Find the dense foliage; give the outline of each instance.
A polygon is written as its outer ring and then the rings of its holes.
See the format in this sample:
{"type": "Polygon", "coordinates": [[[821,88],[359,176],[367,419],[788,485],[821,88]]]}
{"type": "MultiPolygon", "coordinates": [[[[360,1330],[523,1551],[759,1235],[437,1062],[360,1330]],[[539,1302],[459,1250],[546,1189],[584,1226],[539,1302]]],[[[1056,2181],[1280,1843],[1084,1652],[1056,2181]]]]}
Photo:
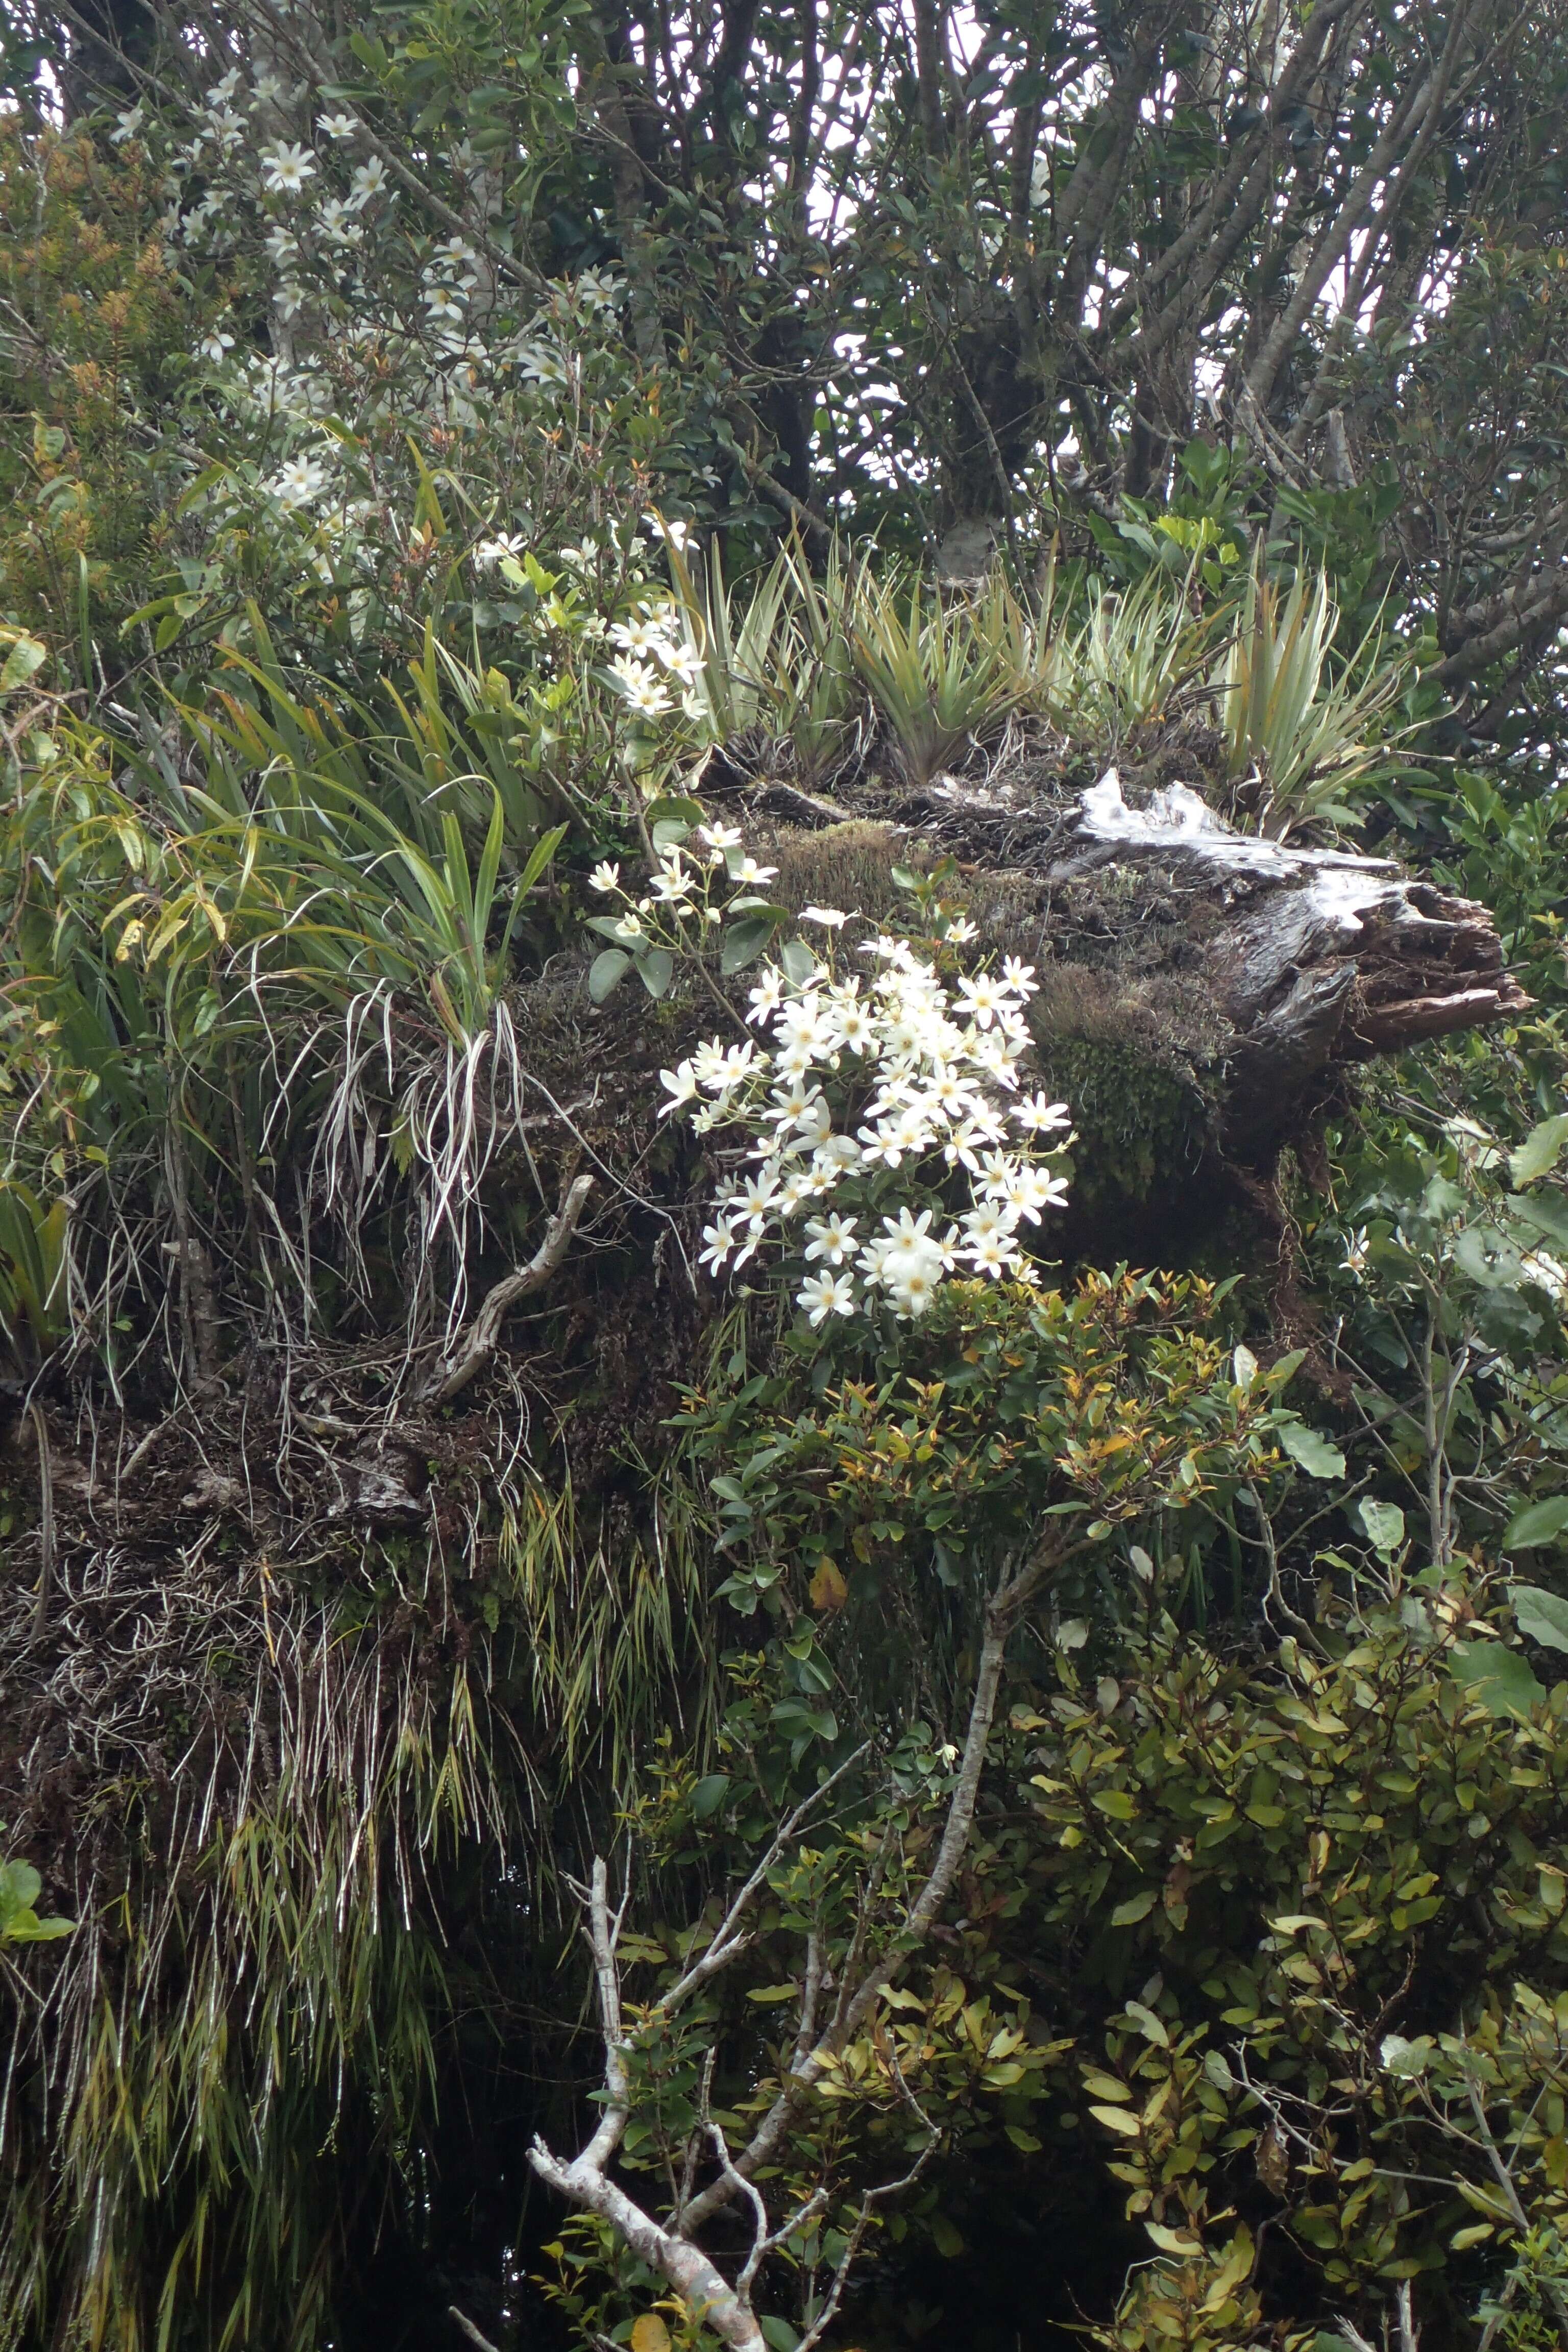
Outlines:
{"type": "Polygon", "coordinates": [[[27,2],[0,24],[0,2352],[293,2352],[450,2343],[891,2352],[1087,2334],[1111,2352],[1529,2352],[1568,2342],[1568,855],[1559,799],[1568,563],[1563,349],[1568,16],[1498,0],[884,8],[396,0],[363,20],[276,0],[27,2]],[[1407,1051],[1384,1052],[1352,963],[1331,1063],[1248,1063],[1203,959],[1249,887],[1210,902],[1100,853],[1053,865],[1108,766],[1111,821],[1225,837],[1279,872],[1413,877],[1407,1051]],[[1433,1014],[1422,946],[1464,902],[1518,984],[1433,1014]]]}

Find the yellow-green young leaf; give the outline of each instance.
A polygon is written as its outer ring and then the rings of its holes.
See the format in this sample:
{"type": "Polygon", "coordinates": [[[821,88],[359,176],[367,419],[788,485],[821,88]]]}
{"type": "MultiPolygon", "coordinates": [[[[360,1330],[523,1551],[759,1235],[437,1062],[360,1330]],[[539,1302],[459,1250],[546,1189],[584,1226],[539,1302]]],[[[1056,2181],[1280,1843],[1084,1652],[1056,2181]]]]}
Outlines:
{"type": "Polygon", "coordinates": [[[1125,2136],[1136,2136],[1141,2128],[1138,2117],[1126,2108],[1097,2105],[1090,2106],[1089,2112],[1107,2127],[1125,2136]]]}
{"type": "Polygon", "coordinates": [[[760,2004],[776,2004],[794,1999],[799,1990],[794,1982],[751,1989],[746,1997],[750,2001],[760,2004]]]}
{"type": "Polygon", "coordinates": [[[1144,2226],[1147,2233],[1155,2245],[1163,2251],[1177,2256],[1191,2257],[1201,2253],[1203,2250],[1200,2240],[1156,2223],[1145,2221],[1144,2226]]]}
{"type": "Polygon", "coordinates": [[[665,2321],[656,2313],[645,2313],[634,2322],[630,2336],[631,2352],[670,2352],[671,2339],[665,2321]]]}
{"type": "Polygon", "coordinates": [[[1250,2234],[1244,2227],[1233,2240],[1222,2261],[1202,2306],[1205,2312],[1216,2312],[1251,2271],[1254,2259],[1254,2247],[1250,2234]]]}
{"type": "Polygon", "coordinates": [[[1082,2073],[1082,2079],[1086,2089],[1095,2097],[1119,2102],[1131,2101],[1131,2091],[1119,2080],[1097,2070],[1085,2068],[1082,2073]]]}
{"type": "Polygon", "coordinates": [[[1123,1822],[1131,1822],[1135,1816],[1134,1801],[1125,1791],[1111,1790],[1094,1792],[1091,1801],[1095,1807],[1110,1818],[1123,1822]]]}
{"type": "Polygon", "coordinates": [[[1490,2239],[1494,2233],[1492,2224],[1479,2223],[1462,2228],[1452,2235],[1449,2242],[1452,2250],[1461,2251],[1490,2239]]]}
{"type": "Polygon", "coordinates": [[[1501,2199],[1497,2192],[1459,2177],[1455,2179],[1453,2185],[1464,2200],[1478,2211],[1497,2221],[1503,2221],[1510,2218],[1501,2199]]]}
{"type": "Polygon", "coordinates": [[[1175,2086],[1174,2075],[1168,2075],[1155,2090],[1142,2110],[1142,2120],[1145,2129],[1157,2121],[1167,2105],[1175,2086]]]}
{"type": "Polygon", "coordinates": [[[1282,1915],[1267,1922],[1272,1933],[1289,1936],[1311,1928],[1323,1929],[1327,1923],[1319,1917],[1310,1915],[1282,1915]]]}
{"type": "Polygon", "coordinates": [[[819,1564],[811,1580],[808,1590],[812,1607],[821,1614],[833,1613],[844,1606],[848,1597],[848,1588],[841,1571],[831,1560],[824,1559],[819,1564]]]}

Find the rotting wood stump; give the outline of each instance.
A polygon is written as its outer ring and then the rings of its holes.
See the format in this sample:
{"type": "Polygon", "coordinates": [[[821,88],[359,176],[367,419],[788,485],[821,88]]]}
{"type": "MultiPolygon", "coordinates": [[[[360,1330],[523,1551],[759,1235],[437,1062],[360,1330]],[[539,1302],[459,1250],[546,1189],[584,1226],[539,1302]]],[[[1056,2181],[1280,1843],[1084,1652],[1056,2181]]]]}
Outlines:
{"type": "Polygon", "coordinates": [[[929,790],[921,811],[932,837],[988,866],[994,856],[1038,883],[1030,930],[1047,972],[1088,974],[1101,1031],[1113,1003],[1123,1019],[1141,1009],[1148,1035],[1193,1071],[1214,1110],[1213,1138],[1233,1165],[1262,1167],[1321,1106],[1336,1070],[1524,1012],[1531,1002],[1510,975],[1489,910],[1377,857],[1278,842],[1236,831],[1187,783],[1163,785],[1133,808],[1113,768],[1073,804],[1031,820],[1016,802],[944,779],[929,790]]]}
{"type": "Polygon", "coordinates": [[[1279,843],[1235,832],[1192,788],[1178,783],[1157,791],[1141,811],[1127,807],[1114,770],[1083,796],[1043,877],[1053,888],[1113,869],[1165,894],[1188,895],[1195,904],[1187,940],[1198,943],[1203,978],[1230,1029],[1224,1128],[1230,1148],[1249,1160],[1277,1138],[1321,1073],[1524,1012],[1531,1003],[1504,966],[1502,947],[1487,908],[1404,873],[1394,861],[1279,843]]]}

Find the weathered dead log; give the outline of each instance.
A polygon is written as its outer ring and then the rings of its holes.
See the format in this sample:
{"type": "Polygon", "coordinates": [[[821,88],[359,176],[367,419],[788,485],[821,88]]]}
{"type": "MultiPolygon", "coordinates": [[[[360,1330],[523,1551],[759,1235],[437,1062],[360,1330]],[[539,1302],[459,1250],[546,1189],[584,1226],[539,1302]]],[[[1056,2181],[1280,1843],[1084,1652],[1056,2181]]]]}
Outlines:
{"type": "Polygon", "coordinates": [[[1505,968],[1501,945],[1486,908],[1405,874],[1390,860],[1282,844],[1234,831],[1191,787],[1178,783],[1156,791],[1142,809],[1128,807],[1114,769],[1081,797],[1043,860],[1043,877],[1055,893],[1100,877],[1099,901],[1111,900],[1125,922],[1160,904],[1168,961],[1205,987],[1225,1028],[1216,1040],[1223,1076],[1222,1134],[1229,1152],[1255,1160],[1299,1118],[1327,1071],[1523,1012],[1531,1002],[1505,968]]]}

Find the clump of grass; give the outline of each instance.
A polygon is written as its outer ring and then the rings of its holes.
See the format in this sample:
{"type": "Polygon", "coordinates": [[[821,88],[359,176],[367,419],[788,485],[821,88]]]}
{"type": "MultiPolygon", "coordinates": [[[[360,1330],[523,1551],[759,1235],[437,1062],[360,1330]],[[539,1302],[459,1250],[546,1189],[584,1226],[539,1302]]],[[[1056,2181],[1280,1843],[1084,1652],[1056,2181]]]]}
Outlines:
{"type": "MultiPolygon", "coordinates": [[[[652,1521],[616,1534],[540,1474],[500,1458],[485,1466],[503,1522],[487,1572],[493,1627],[468,1627],[457,1655],[441,1654],[451,1608],[434,1551],[407,1567],[372,1549],[363,1581],[397,1599],[356,1632],[345,1603],[318,1605],[261,1561],[215,1554],[172,1575],[165,1560],[102,1551],[87,1572],[85,1626],[112,1615],[118,1654],[150,1660],[111,1718],[101,1705],[102,1665],[76,1629],[68,1688],[84,1713],[62,1730],[100,1749],[90,1837],[97,1863],[79,1862],[78,1929],[34,1970],[0,2099],[0,2352],[48,2341],[127,2352],[315,2352],[334,2335],[356,2217],[342,2187],[412,2219],[436,2145],[437,2053],[456,2005],[442,1927],[449,1864],[528,1892],[540,1945],[517,1969],[552,1967],[556,1858],[603,1834],[668,1721],[700,1748],[717,1709],[701,1589],[711,1540],[681,1489],[659,1490],[652,1521]],[[142,1759],[155,1743],[168,1746],[167,1800],[156,1808],[142,1759]],[[102,1864],[111,1820],[125,1860],[117,1881],[102,1864]]],[[[12,1676],[29,1636],[22,1601],[0,1612],[0,1670],[12,1676]]]]}

